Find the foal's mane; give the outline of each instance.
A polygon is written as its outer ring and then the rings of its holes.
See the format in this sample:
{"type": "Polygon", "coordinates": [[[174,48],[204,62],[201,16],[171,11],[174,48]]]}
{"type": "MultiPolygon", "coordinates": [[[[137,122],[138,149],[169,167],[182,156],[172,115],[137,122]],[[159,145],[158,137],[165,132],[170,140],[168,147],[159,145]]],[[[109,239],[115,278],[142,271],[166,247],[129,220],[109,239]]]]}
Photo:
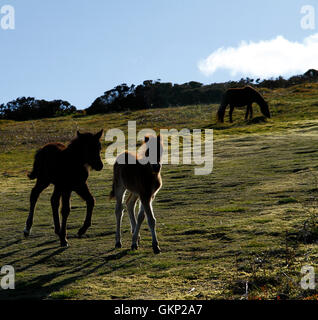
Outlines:
{"type": "Polygon", "coordinates": [[[149,148],[148,143],[149,140],[153,138],[157,138],[153,135],[149,134],[146,134],[142,142],[138,151],[141,150],[141,152],[137,152],[136,155],[135,153],[136,159],[141,159],[146,156],[146,153],[149,148]]]}
{"type": "Polygon", "coordinates": [[[250,88],[252,92],[257,103],[265,103],[265,101],[262,95],[256,90],[253,87],[249,86],[244,87],[246,88],[250,88]]]}
{"type": "MultiPolygon", "coordinates": [[[[137,160],[138,159],[141,159],[145,157],[147,151],[150,147],[148,142],[152,140],[156,140],[158,144],[158,138],[159,137],[160,137],[159,141],[161,148],[163,148],[162,137],[161,135],[156,136],[151,134],[146,134],[148,135],[145,135],[144,139],[141,145],[139,150],[141,149],[142,152],[138,152],[136,155],[137,160]]],[[[158,145],[157,144],[157,149],[158,147],[158,145]]]]}
{"type": "Polygon", "coordinates": [[[87,138],[89,137],[93,137],[93,134],[88,132],[84,132],[86,133],[79,133],[68,143],[67,147],[72,149],[73,148],[78,146],[79,145],[83,144],[83,137],[87,138]]]}
{"type": "Polygon", "coordinates": [[[251,87],[253,89],[253,93],[254,97],[256,103],[259,104],[261,111],[263,115],[267,116],[268,113],[269,115],[269,109],[268,104],[261,94],[253,88],[251,87]]]}

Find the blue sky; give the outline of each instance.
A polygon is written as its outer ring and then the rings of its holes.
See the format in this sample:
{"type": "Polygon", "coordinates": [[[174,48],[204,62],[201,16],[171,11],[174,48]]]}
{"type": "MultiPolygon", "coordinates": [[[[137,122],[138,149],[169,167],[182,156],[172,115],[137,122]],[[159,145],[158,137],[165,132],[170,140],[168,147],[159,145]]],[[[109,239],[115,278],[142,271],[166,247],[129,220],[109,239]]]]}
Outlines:
{"type": "MultiPolygon", "coordinates": [[[[303,30],[300,26],[301,15],[300,10],[303,5],[313,5],[318,11],[318,3],[310,0],[266,1],[244,0],[240,1],[230,0],[215,1],[211,0],[48,0],[0,0],[0,7],[9,4],[15,7],[15,30],[0,30],[0,64],[1,74],[0,81],[1,95],[0,102],[6,102],[21,96],[31,96],[46,100],[61,99],[67,100],[79,108],[86,108],[105,91],[121,83],[137,84],[149,79],[181,83],[192,81],[207,83],[234,80],[251,75],[248,68],[234,68],[230,62],[227,66],[215,65],[215,61],[206,59],[219,48],[239,48],[242,41],[246,41],[248,51],[250,42],[256,43],[274,39],[279,36],[288,41],[300,43],[317,31],[313,30],[303,30]],[[206,73],[199,68],[200,62],[205,59],[206,73]]],[[[217,58],[222,60],[225,53],[230,61],[234,58],[228,52],[221,52],[217,58]]],[[[234,59],[243,56],[236,52],[234,59]]]]}

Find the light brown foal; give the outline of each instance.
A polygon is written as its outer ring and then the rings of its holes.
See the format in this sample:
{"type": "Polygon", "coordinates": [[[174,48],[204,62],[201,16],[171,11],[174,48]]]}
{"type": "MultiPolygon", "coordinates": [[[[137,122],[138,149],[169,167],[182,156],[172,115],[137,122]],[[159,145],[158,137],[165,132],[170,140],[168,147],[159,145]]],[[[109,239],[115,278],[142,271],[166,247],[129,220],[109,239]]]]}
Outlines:
{"type": "Polygon", "coordinates": [[[132,238],[132,250],[137,250],[140,238],[139,232],[146,213],[148,222],[152,237],[152,246],[155,254],[159,254],[160,250],[156,233],[156,220],[153,212],[152,203],[156,194],[162,186],[162,182],[160,172],[162,166],[161,161],[163,150],[162,140],[160,135],[156,136],[146,136],[144,142],[147,148],[143,157],[138,157],[130,153],[126,152],[119,155],[114,165],[113,185],[110,197],[116,199],[116,207],[115,211],[117,224],[116,235],[116,248],[121,248],[121,224],[123,213],[123,200],[126,190],[130,193],[126,201],[131,224],[132,238]],[[136,223],[135,211],[136,201],[140,199],[140,207],[136,223]]]}

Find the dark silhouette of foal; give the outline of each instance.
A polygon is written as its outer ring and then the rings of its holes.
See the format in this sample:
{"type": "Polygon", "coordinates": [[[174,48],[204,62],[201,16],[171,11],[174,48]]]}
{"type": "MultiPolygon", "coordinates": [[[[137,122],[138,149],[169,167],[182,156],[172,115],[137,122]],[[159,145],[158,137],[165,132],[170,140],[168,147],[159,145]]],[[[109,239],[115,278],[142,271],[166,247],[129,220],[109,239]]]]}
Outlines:
{"type": "Polygon", "coordinates": [[[41,192],[51,184],[55,186],[51,199],[55,232],[59,236],[62,247],[67,247],[68,243],[66,239],[66,225],[70,210],[70,197],[73,190],[82,198],[86,201],[87,207],[87,213],[85,221],[83,225],[78,232],[78,236],[84,235],[87,230],[91,225],[91,218],[95,201],[88,188],[87,181],[89,174],[89,168],[99,171],[104,167],[100,156],[101,146],[100,139],[104,131],[102,130],[96,134],[77,132],[77,137],[72,140],[67,147],[60,143],[51,143],[46,145],[37,151],[34,162],[32,171],[28,176],[31,180],[37,179],[36,184],[32,190],[30,198],[30,210],[24,231],[25,237],[29,236],[31,230],[36,203],[41,192]],[[60,226],[59,213],[59,206],[62,197],[62,208],[61,210],[62,222],[60,226]]]}
{"type": "Polygon", "coordinates": [[[250,113],[250,120],[253,116],[253,112],[252,105],[254,102],[259,105],[262,113],[265,117],[270,118],[270,113],[269,108],[267,103],[261,95],[255,89],[250,86],[247,86],[243,88],[232,88],[227,90],[224,94],[222,98],[221,104],[218,110],[217,114],[217,118],[219,122],[224,122],[224,118],[226,107],[230,104],[230,110],[229,114],[230,122],[233,122],[232,116],[234,107],[242,107],[247,106],[245,117],[245,120],[247,120],[250,113]]]}

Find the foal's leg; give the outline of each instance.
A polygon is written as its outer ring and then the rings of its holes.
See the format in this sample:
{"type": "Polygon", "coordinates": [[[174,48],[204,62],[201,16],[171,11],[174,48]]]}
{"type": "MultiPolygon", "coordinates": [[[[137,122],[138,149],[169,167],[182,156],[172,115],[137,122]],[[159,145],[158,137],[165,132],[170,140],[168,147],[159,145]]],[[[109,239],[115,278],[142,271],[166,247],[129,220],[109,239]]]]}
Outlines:
{"type": "Polygon", "coordinates": [[[54,224],[55,230],[55,232],[58,236],[60,233],[60,227],[59,212],[60,200],[61,196],[61,192],[56,186],[55,188],[51,198],[51,203],[53,215],[54,224]]]}
{"type": "Polygon", "coordinates": [[[234,105],[230,105],[230,109],[229,113],[230,123],[234,122],[233,121],[232,116],[234,108],[234,105]]]}
{"type": "Polygon", "coordinates": [[[156,231],[156,219],[155,219],[152,207],[152,200],[146,201],[143,200],[142,202],[145,212],[147,216],[148,224],[151,231],[152,237],[152,244],[153,250],[155,254],[159,254],[161,252],[157,238],[156,231]]]}
{"type": "Polygon", "coordinates": [[[85,234],[87,230],[91,225],[91,220],[93,209],[95,204],[95,200],[88,188],[87,184],[84,184],[83,186],[75,190],[78,195],[85,201],[86,201],[87,211],[85,220],[83,226],[79,229],[78,234],[79,238],[80,237],[85,234]]]}
{"type": "Polygon", "coordinates": [[[67,219],[69,215],[70,211],[70,201],[71,191],[64,191],[62,194],[62,207],[61,211],[62,217],[62,221],[60,233],[60,238],[61,246],[64,247],[68,247],[68,243],[66,239],[66,229],[67,219]]]}
{"type": "Polygon", "coordinates": [[[121,225],[123,213],[123,198],[125,193],[125,189],[122,187],[123,188],[118,188],[115,190],[116,202],[116,207],[115,211],[116,219],[116,242],[115,246],[116,248],[120,248],[122,247],[121,238],[121,225]]]}
{"type": "Polygon", "coordinates": [[[133,250],[137,250],[138,248],[138,243],[140,240],[140,228],[143,221],[144,221],[145,215],[144,207],[143,207],[142,203],[140,203],[140,207],[137,219],[137,223],[133,234],[132,240],[132,244],[131,249],[133,250]]]}
{"type": "Polygon", "coordinates": [[[130,193],[129,196],[126,201],[127,209],[129,215],[131,226],[131,232],[133,235],[136,226],[135,209],[136,204],[138,197],[139,196],[133,193],[130,193]]]}
{"type": "Polygon", "coordinates": [[[31,228],[33,223],[33,219],[36,203],[41,192],[49,186],[49,183],[44,182],[39,180],[37,180],[36,184],[32,190],[31,192],[30,199],[30,209],[29,214],[27,219],[26,224],[24,231],[24,236],[27,237],[30,235],[31,228]]]}

